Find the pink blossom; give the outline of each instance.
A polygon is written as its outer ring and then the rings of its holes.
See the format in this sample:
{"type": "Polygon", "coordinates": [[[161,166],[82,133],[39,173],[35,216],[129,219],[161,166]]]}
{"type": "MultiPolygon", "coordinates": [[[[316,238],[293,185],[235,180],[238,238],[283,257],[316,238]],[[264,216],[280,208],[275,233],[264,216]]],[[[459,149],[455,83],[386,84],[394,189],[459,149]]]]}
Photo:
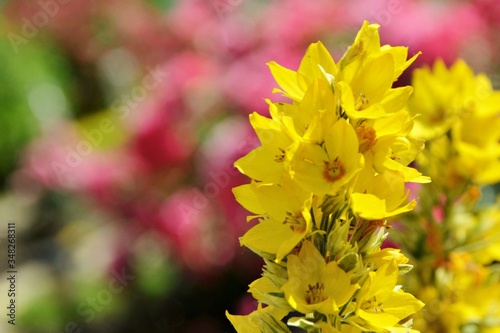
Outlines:
{"type": "Polygon", "coordinates": [[[167,242],[171,245],[176,257],[187,267],[193,271],[203,273],[213,272],[229,263],[233,259],[238,246],[237,239],[232,231],[218,215],[216,209],[201,190],[196,188],[186,188],[176,192],[164,202],[157,220],[158,228],[167,238],[167,242]]]}

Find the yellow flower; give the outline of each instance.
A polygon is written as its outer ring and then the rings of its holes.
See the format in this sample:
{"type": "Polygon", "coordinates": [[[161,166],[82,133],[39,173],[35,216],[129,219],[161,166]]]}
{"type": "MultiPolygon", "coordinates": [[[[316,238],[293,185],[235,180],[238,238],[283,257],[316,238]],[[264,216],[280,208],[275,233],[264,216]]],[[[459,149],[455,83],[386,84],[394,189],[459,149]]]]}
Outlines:
{"type": "Polygon", "coordinates": [[[424,148],[424,142],[423,140],[404,137],[399,136],[391,142],[386,142],[389,146],[389,155],[383,160],[374,161],[374,166],[379,170],[387,170],[398,171],[403,175],[405,182],[424,183],[428,183],[432,180],[429,176],[425,176],[415,169],[411,167],[408,167],[408,164],[413,161],[424,148]]]}
{"type": "Polygon", "coordinates": [[[290,70],[272,62],[268,64],[275,79],[283,90],[275,90],[297,102],[301,102],[306,92],[315,80],[321,80],[340,93],[342,109],[352,118],[363,118],[367,119],[381,117],[387,114],[401,110],[405,105],[412,91],[412,87],[404,87],[393,89],[392,85],[406,68],[415,60],[418,54],[407,61],[408,50],[404,47],[381,46],[378,32],[379,24],[370,24],[365,21],[354,43],[340,60],[338,69],[328,51],[321,42],[313,43],[308,49],[297,71],[290,70]]]}
{"type": "Polygon", "coordinates": [[[298,256],[292,254],[287,257],[288,273],[289,281],[282,288],[286,298],[291,307],[302,313],[307,314],[316,311],[325,314],[334,314],[339,311],[339,307],[349,301],[358,287],[358,285],[351,285],[349,275],[339,268],[335,261],[326,263],[324,258],[312,243],[306,240],[303,243],[298,256]]]}
{"type": "Polygon", "coordinates": [[[324,140],[325,134],[340,116],[338,110],[338,98],[331,87],[323,80],[315,80],[309,87],[300,103],[295,101],[293,104],[281,103],[277,103],[277,111],[284,110],[277,115],[283,115],[281,119],[290,136],[295,138],[298,142],[302,140],[313,142],[319,142],[324,140]],[[321,122],[321,127],[317,124],[321,122]]]}
{"type": "Polygon", "coordinates": [[[347,51],[339,62],[337,79],[342,97],[342,106],[349,117],[354,119],[359,118],[371,119],[385,116],[386,114],[401,110],[404,106],[412,91],[411,87],[392,89],[392,85],[406,68],[415,60],[418,54],[407,61],[407,48],[403,47],[380,46],[380,40],[378,32],[379,25],[365,21],[353,44],[347,51]]]}
{"type": "Polygon", "coordinates": [[[352,210],[357,216],[367,220],[380,220],[412,210],[416,205],[416,201],[413,200],[407,203],[406,201],[410,191],[405,193],[405,185],[402,173],[395,171],[387,171],[381,174],[375,175],[371,168],[365,167],[359,174],[350,197],[352,210]]]}
{"type": "Polygon", "coordinates": [[[300,189],[289,179],[284,178],[280,184],[271,184],[253,183],[234,188],[233,192],[238,202],[245,208],[263,218],[241,238],[240,243],[259,253],[267,253],[275,255],[277,263],[284,257],[305,237],[312,231],[312,218],[310,213],[312,201],[311,194],[300,189]]]}
{"type": "Polygon", "coordinates": [[[275,91],[281,92],[286,96],[296,101],[301,101],[305,93],[314,80],[319,79],[329,82],[332,76],[336,75],[337,69],[335,63],[327,49],[321,42],[310,44],[297,72],[283,67],[275,62],[267,63],[275,79],[284,91],[275,89],[275,91]]]}
{"type": "Polygon", "coordinates": [[[377,251],[367,255],[363,258],[368,267],[372,266],[375,270],[376,269],[391,261],[396,261],[397,265],[403,264],[407,264],[409,260],[401,251],[400,249],[386,248],[382,249],[378,248],[377,251]]]}
{"type": "Polygon", "coordinates": [[[362,154],[358,153],[358,140],[354,129],[344,119],[340,119],[334,124],[326,134],[324,143],[318,144],[307,142],[301,142],[297,144],[297,147],[289,166],[289,170],[292,178],[295,181],[305,190],[319,195],[324,194],[335,194],[339,188],[349,182],[363,166],[363,159],[362,154]]]}
{"type": "Polygon", "coordinates": [[[414,88],[414,92],[409,102],[409,108],[411,113],[418,116],[415,120],[415,136],[426,140],[434,138],[447,132],[464,112],[469,112],[474,103],[476,86],[474,75],[472,71],[463,60],[458,60],[448,70],[443,60],[439,59],[434,64],[432,71],[427,67],[416,69],[413,73],[412,85],[414,88]]]}
{"type": "Polygon", "coordinates": [[[266,276],[264,276],[252,282],[249,286],[249,291],[256,300],[262,303],[273,306],[273,307],[289,311],[293,310],[285,299],[280,287],[275,284],[271,279],[266,276]]]}
{"type": "Polygon", "coordinates": [[[477,184],[494,184],[500,180],[500,107],[498,114],[482,117],[476,114],[471,115],[460,122],[454,124],[452,131],[453,139],[458,156],[456,165],[458,173],[465,178],[472,178],[477,184]]]}
{"type": "Polygon", "coordinates": [[[385,219],[413,209],[415,201],[407,202],[406,182],[428,182],[428,178],[409,166],[423,147],[423,140],[409,137],[414,122],[405,108],[413,87],[392,88],[393,83],[417,56],[407,60],[408,50],[403,47],[380,46],[377,24],[364,23],[353,44],[337,65],[321,42],[311,44],[296,71],[285,68],[273,62],[268,65],[284,96],[292,100],[288,103],[273,103],[268,101],[270,118],[252,114],[250,121],[262,145],[234,164],[240,171],[252,178],[251,183],[233,189],[236,200],[253,214],[247,220],[259,220],[239,241],[265,259],[266,265],[262,277],[250,284],[250,292],[259,303],[269,305],[264,309],[260,308],[249,316],[228,316],[239,332],[284,332],[281,320],[286,312],[300,312],[298,316],[289,318],[287,324],[309,331],[330,333],[343,332],[417,332],[410,328],[410,321],[399,323],[424,305],[395,285],[399,274],[411,268],[404,255],[393,249],[380,250],[380,245],[385,236],[385,219]]]}
{"type": "MultiPolygon", "coordinates": [[[[261,142],[261,146],[256,148],[245,156],[236,161],[235,165],[240,172],[256,180],[268,182],[276,182],[280,179],[283,172],[285,171],[284,164],[287,149],[293,141],[283,130],[283,125],[275,120],[264,117],[254,112],[250,116],[250,122],[261,142]]],[[[270,108],[275,108],[271,103],[270,108]]]]}
{"type": "Polygon", "coordinates": [[[344,79],[349,82],[356,74],[359,69],[365,62],[365,61],[377,56],[387,54],[391,54],[394,60],[393,73],[393,80],[396,80],[407,67],[411,65],[418,55],[418,54],[407,61],[408,50],[407,47],[400,47],[402,46],[393,47],[388,45],[380,46],[380,39],[378,31],[380,26],[377,24],[371,24],[365,20],[362,26],[356,37],[354,42],[347,51],[339,62],[338,66],[343,73],[344,79]]]}
{"type": "Polygon", "coordinates": [[[471,251],[477,261],[483,264],[489,264],[495,261],[500,261],[500,215],[499,204],[498,202],[490,208],[480,212],[477,217],[477,220],[475,224],[475,232],[470,234],[469,233],[470,240],[469,242],[473,250],[471,251]]]}
{"type": "Polygon", "coordinates": [[[445,326],[447,332],[453,332],[460,333],[464,327],[475,327],[480,328],[480,332],[491,332],[500,327],[500,283],[498,275],[473,260],[472,256],[468,253],[451,252],[446,264],[437,268],[433,285],[419,289],[419,297],[428,304],[429,310],[421,312],[415,321],[415,326],[426,332],[442,332],[445,326]]]}
{"type": "Polygon", "coordinates": [[[392,85],[392,67],[391,69],[392,60],[390,55],[382,56],[379,61],[370,61],[369,66],[359,73],[359,77],[363,78],[363,82],[353,82],[352,85],[341,80],[338,84],[341,95],[342,106],[347,115],[353,119],[363,118],[368,119],[376,118],[385,116],[387,112],[380,104],[392,85]]]}
{"type": "Polygon", "coordinates": [[[469,179],[479,184],[492,184],[500,180],[500,113],[498,106],[500,102],[500,91],[494,91],[488,78],[482,74],[475,75],[470,67],[462,60],[458,60],[448,69],[442,60],[437,60],[431,72],[430,68],[417,69],[414,74],[413,81],[415,92],[409,103],[409,108],[412,114],[419,116],[415,118],[415,130],[413,136],[425,139],[432,140],[429,144],[429,150],[436,149],[432,146],[436,145],[448,147],[438,161],[434,155],[422,156],[420,163],[431,170],[435,169],[436,175],[449,175],[443,183],[450,186],[454,186],[464,180],[469,179]],[[448,170],[442,171],[442,167],[432,166],[437,163],[445,164],[448,170]],[[442,142],[434,144],[437,139],[442,142]],[[448,140],[452,145],[443,141],[448,140]]]}
{"type": "Polygon", "coordinates": [[[364,283],[356,297],[356,314],[363,320],[356,320],[357,323],[368,330],[378,332],[409,330],[408,328],[402,328],[398,323],[409,316],[422,308],[424,304],[409,293],[405,293],[399,286],[396,286],[398,278],[398,267],[396,262],[392,261],[382,266],[375,272],[369,272],[368,280],[364,283]]]}
{"type": "Polygon", "coordinates": [[[262,308],[260,303],[258,309],[246,316],[238,315],[231,315],[226,310],[226,316],[230,321],[238,333],[253,333],[257,332],[270,333],[276,333],[278,332],[285,333],[291,332],[281,320],[289,311],[279,309],[269,306],[262,308]]]}
{"type": "Polygon", "coordinates": [[[430,182],[429,178],[424,176],[415,169],[408,166],[423,149],[423,141],[421,140],[406,138],[413,126],[413,122],[406,110],[402,110],[380,118],[356,121],[354,126],[359,140],[359,151],[365,155],[365,161],[373,161],[372,166],[376,172],[382,173],[388,170],[397,171],[401,172],[404,176],[404,182],[430,182]]]}

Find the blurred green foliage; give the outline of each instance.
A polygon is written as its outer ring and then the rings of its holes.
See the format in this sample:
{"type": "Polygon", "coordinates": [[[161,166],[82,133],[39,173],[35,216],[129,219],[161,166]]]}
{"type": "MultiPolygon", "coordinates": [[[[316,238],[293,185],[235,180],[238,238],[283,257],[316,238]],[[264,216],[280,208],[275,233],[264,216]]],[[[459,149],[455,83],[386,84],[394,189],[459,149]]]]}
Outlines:
{"type": "Polygon", "coordinates": [[[57,50],[49,45],[42,45],[32,41],[24,45],[16,53],[8,38],[4,37],[0,39],[0,76],[2,80],[2,87],[0,91],[0,126],[2,126],[2,134],[0,138],[0,188],[4,188],[7,175],[16,168],[21,150],[40,129],[40,123],[44,121],[50,121],[49,117],[56,116],[53,112],[68,112],[70,107],[68,96],[70,76],[67,63],[57,50]],[[38,105],[53,107],[55,102],[59,110],[49,109],[46,114],[35,114],[38,105]]]}

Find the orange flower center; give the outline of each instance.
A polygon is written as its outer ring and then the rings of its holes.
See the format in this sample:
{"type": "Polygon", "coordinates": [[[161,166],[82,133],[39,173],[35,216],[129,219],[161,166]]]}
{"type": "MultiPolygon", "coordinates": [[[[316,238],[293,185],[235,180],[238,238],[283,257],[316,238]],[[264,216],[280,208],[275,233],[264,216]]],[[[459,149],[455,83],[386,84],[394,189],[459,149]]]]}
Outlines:
{"type": "Polygon", "coordinates": [[[337,181],[342,178],[345,174],[345,168],[342,162],[337,157],[332,161],[324,161],[324,166],[323,177],[329,182],[333,182],[337,181]]]}

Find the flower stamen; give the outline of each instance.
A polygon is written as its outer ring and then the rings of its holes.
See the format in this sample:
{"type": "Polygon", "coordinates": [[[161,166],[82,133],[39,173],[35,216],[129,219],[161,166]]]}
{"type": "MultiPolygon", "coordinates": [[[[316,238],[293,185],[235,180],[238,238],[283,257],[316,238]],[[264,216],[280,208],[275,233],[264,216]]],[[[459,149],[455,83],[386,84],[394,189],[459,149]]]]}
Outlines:
{"type": "Polygon", "coordinates": [[[278,148],[281,153],[282,154],[279,154],[275,155],[275,157],[274,161],[280,163],[278,162],[283,162],[284,160],[285,154],[285,150],[282,148],[278,148]]]}
{"type": "Polygon", "coordinates": [[[362,309],[368,312],[379,313],[384,313],[383,304],[382,302],[378,302],[376,296],[375,296],[371,299],[367,300],[363,302],[362,309]]]}
{"type": "Polygon", "coordinates": [[[369,104],[369,100],[365,95],[365,94],[361,92],[357,98],[355,104],[355,106],[356,110],[361,111],[365,109],[369,104]]]}
{"type": "Polygon", "coordinates": [[[359,152],[364,154],[365,153],[369,151],[376,143],[377,142],[376,137],[376,132],[373,128],[369,127],[366,127],[366,123],[362,123],[359,127],[356,128],[356,132],[359,142],[359,152]]]}
{"type": "Polygon", "coordinates": [[[318,281],[315,285],[311,286],[309,283],[308,288],[306,291],[306,295],[305,299],[307,304],[312,304],[319,303],[327,299],[323,294],[325,288],[324,283],[320,283],[318,281]]]}
{"type": "Polygon", "coordinates": [[[302,232],[307,229],[306,228],[307,224],[301,212],[299,212],[301,211],[293,213],[287,212],[286,213],[287,216],[283,222],[283,224],[289,224],[291,229],[295,232],[302,232]]]}

